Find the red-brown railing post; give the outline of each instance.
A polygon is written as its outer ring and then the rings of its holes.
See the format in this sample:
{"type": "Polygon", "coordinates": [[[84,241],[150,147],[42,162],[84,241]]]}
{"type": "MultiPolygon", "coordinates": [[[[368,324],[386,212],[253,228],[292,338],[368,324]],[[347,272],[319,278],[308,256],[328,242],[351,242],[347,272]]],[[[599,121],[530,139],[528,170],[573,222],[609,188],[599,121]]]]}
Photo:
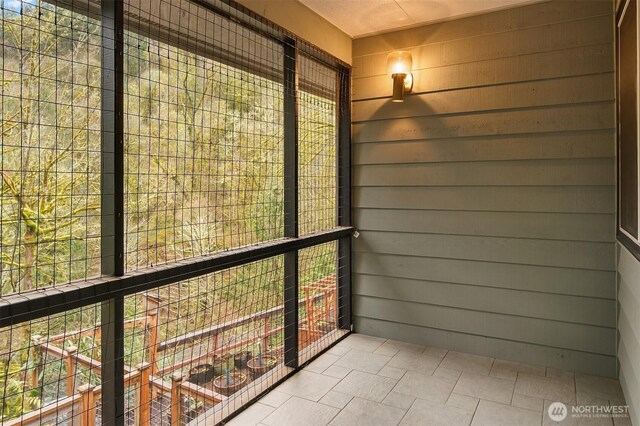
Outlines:
{"type": "Polygon", "coordinates": [[[219,336],[217,332],[214,336],[213,345],[213,354],[214,356],[217,355],[218,347],[218,342],[219,336]]]}
{"type": "Polygon", "coordinates": [[[157,314],[159,309],[160,303],[160,299],[154,295],[147,293],[144,294],[145,303],[145,307],[147,314],[152,312],[157,314]]]}
{"type": "Polygon", "coordinates": [[[148,321],[149,333],[149,361],[151,369],[150,374],[155,376],[157,369],[156,359],[158,343],[157,338],[157,311],[153,311],[148,313],[149,323],[148,321]]]}
{"type": "Polygon", "coordinates": [[[77,352],[77,348],[74,346],[70,346],[66,351],[66,355],[65,359],[66,365],[66,372],[67,376],[66,378],[67,396],[73,395],[75,390],[76,364],[75,355],[77,352]]]}
{"type": "Polygon", "coordinates": [[[80,419],[81,417],[80,426],[95,426],[95,406],[94,387],[88,384],[78,386],[78,390],[81,395],[81,408],[80,419]]]}
{"type": "Polygon", "coordinates": [[[262,349],[265,353],[268,352],[269,344],[270,323],[270,319],[271,318],[267,317],[265,319],[264,332],[262,349]]]}
{"type": "Polygon", "coordinates": [[[137,402],[138,407],[137,424],[141,426],[145,426],[150,424],[150,406],[151,402],[150,393],[150,363],[143,362],[137,366],[137,367],[140,372],[140,381],[138,389],[137,402]]]}
{"type": "Polygon", "coordinates": [[[39,379],[41,372],[41,354],[40,343],[43,336],[37,335],[32,335],[31,338],[31,344],[30,357],[31,357],[33,366],[30,373],[30,387],[33,389],[39,387],[39,379]]]}
{"type": "Polygon", "coordinates": [[[92,352],[92,358],[97,359],[100,354],[100,346],[95,342],[101,342],[101,334],[102,328],[98,325],[94,330],[94,346],[92,352]]]}
{"type": "Polygon", "coordinates": [[[175,372],[172,376],[171,401],[171,426],[180,426],[181,422],[181,414],[182,408],[181,391],[180,393],[181,388],[182,374],[179,372],[175,372]]]}

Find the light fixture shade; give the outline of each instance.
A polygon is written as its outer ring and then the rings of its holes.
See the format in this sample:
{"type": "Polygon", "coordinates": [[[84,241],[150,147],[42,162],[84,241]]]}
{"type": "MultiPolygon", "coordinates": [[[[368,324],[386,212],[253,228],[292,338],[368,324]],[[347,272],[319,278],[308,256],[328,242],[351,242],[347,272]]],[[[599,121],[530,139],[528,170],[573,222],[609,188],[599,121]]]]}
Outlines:
{"type": "Polygon", "coordinates": [[[393,89],[392,102],[403,102],[404,93],[411,91],[413,83],[411,69],[412,71],[412,57],[410,53],[406,51],[397,51],[389,54],[387,59],[388,71],[393,80],[393,89]]]}
{"type": "Polygon", "coordinates": [[[388,69],[388,73],[392,76],[395,74],[402,74],[406,75],[411,74],[412,66],[412,57],[410,52],[404,51],[397,51],[389,54],[387,60],[388,69]]]}

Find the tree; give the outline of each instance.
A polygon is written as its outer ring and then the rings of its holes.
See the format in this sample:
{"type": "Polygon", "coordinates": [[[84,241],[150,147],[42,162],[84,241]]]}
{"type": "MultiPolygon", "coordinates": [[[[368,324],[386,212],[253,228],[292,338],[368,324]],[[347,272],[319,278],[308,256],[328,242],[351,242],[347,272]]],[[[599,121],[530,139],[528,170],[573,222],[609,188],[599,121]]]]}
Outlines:
{"type": "Polygon", "coordinates": [[[2,294],[20,292],[98,274],[99,226],[99,162],[94,159],[99,148],[100,104],[99,89],[100,75],[96,40],[99,36],[99,27],[88,18],[60,12],[52,7],[24,4],[21,13],[2,19],[4,43],[2,86],[2,114],[0,125],[2,140],[2,162],[0,194],[2,217],[0,225],[2,266],[1,274],[2,294]]]}

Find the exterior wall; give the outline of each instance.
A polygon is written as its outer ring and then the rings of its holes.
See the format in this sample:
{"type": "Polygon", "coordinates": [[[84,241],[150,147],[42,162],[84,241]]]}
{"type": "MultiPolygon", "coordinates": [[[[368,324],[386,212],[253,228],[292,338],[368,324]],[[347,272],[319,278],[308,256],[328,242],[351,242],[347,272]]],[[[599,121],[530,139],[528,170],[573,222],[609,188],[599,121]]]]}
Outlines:
{"type": "Polygon", "coordinates": [[[618,354],[620,366],[620,380],[627,402],[630,406],[632,420],[634,425],[640,425],[640,262],[623,246],[619,244],[618,267],[618,315],[619,341],[618,354]]]}
{"type": "Polygon", "coordinates": [[[354,222],[361,234],[354,247],[354,318],[356,331],[491,356],[607,376],[616,376],[616,279],[614,133],[614,58],[612,1],[551,1],[360,39],[353,43],[354,222]],[[413,52],[415,88],[402,105],[390,103],[392,83],[386,72],[386,54],[399,49],[413,52]]]}
{"type": "Polygon", "coordinates": [[[352,57],[352,41],[350,36],[343,32],[306,6],[296,0],[236,0],[241,4],[320,48],[351,65],[352,57]]]}
{"type": "MultiPolygon", "coordinates": [[[[623,246],[618,244],[618,340],[619,379],[625,395],[627,403],[630,407],[630,412],[633,425],[640,425],[640,262],[623,246]]],[[[616,11],[620,5],[621,0],[616,0],[616,11]]]]}

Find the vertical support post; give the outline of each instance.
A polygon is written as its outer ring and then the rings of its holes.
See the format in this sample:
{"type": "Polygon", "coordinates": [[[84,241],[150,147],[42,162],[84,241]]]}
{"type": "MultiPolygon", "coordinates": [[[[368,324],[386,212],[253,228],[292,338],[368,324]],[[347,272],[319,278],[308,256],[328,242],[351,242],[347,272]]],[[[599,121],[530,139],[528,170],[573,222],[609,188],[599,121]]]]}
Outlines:
{"type": "Polygon", "coordinates": [[[78,390],[81,395],[81,401],[80,426],[95,426],[95,403],[94,386],[87,384],[79,386],[78,390]]]}
{"type": "Polygon", "coordinates": [[[146,312],[148,313],[153,312],[158,313],[159,309],[160,299],[158,298],[154,295],[150,293],[145,293],[144,295],[146,312]]]}
{"type": "Polygon", "coordinates": [[[124,274],[124,163],[123,116],[123,0],[102,0],[102,74],[101,157],[101,267],[103,275],[111,275],[120,276],[124,274]]]}
{"type": "Polygon", "coordinates": [[[67,396],[72,396],[75,392],[76,363],[76,358],[77,348],[74,346],[72,346],[67,349],[65,354],[66,374],[66,384],[67,396]]]}
{"type": "Polygon", "coordinates": [[[310,344],[313,340],[314,322],[313,320],[314,314],[312,297],[315,297],[316,294],[310,295],[310,288],[306,287],[304,291],[305,295],[305,311],[306,317],[305,336],[306,334],[304,346],[310,344]]]}
{"type": "Polygon", "coordinates": [[[41,373],[41,361],[42,363],[41,354],[41,350],[40,345],[42,336],[38,335],[32,335],[31,338],[31,346],[30,355],[32,362],[33,366],[30,373],[29,384],[32,389],[39,388],[39,380],[41,373]]]}
{"type": "Polygon", "coordinates": [[[264,328],[264,332],[262,346],[262,350],[265,354],[269,352],[269,348],[270,326],[270,317],[266,317],[265,319],[264,328]]]}
{"type": "MultiPolygon", "coordinates": [[[[100,348],[101,347],[96,344],[93,349],[92,352],[92,358],[97,359],[101,358],[100,357],[100,348]]],[[[94,336],[94,342],[101,341],[101,327],[99,326],[95,329],[94,336]]]]}
{"type": "Polygon", "coordinates": [[[124,425],[124,338],[124,297],[120,295],[102,303],[102,351],[101,366],[102,388],[102,424],[105,426],[109,425],[120,426],[124,425]]]}
{"type": "Polygon", "coordinates": [[[182,377],[181,373],[177,372],[172,375],[171,400],[171,426],[180,426],[181,424],[182,398],[181,400],[181,386],[182,377]]]}
{"type": "MultiPolygon", "coordinates": [[[[341,66],[338,71],[338,154],[338,226],[351,226],[351,110],[350,81],[350,69],[341,66]]],[[[351,238],[344,238],[338,241],[338,262],[337,281],[338,327],[342,329],[351,330],[352,326],[351,295],[352,268],[351,259],[351,238]]]]}
{"type": "MultiPolygon", "coordinates": [[[[101,54],[102,65],[101,98],[102,103],[101,114],[101,275],[119,276],[124,274],[124,138],[123,134],[124,60],[124,37],[123,0],[101,0],[102,39],[101,54]]],[[[124,425],[124,298],[120,295],[102,302],[101,319],[101,335],[102,421],[103,425],[124,425]]]]}
{"type": "Polygon", "coordinates": [[[150,380],[150,363],[143,362],[137,366],[137,367],[140,372],[140,381],[137,394],[137,406],[138,412],[136,417],[138,425],[144,426],[150,424],[150,407],[151,403],[150,380]]]}
{"type": "Polygon", "coordinates": [[[212,352],[214,357],[219,353],[217,353],[218,351],[219,335],[220,334],[216,333],[213,340],[213,350],[212,352]]]}
{"type": "Polygon", "coordinates": [[[157,371],[157,365],[156,360],[158,343],[157,340],[157,311],[153,311],[148,314],[149,323],[148,321],[149,333],[149,361],[152,375],[155,375],[157,371]]]}
{"type": "MultiPolygon", "coordinates": [[[[297,52],[295,40],[289,38],[284,41],[284,180],[284,237],[298,238],[298,91],[297,52]]],[[[284,254],[284,325],[285,365],[295,368],[298,366],[298,252],[294,251],[284,254]]]]}

